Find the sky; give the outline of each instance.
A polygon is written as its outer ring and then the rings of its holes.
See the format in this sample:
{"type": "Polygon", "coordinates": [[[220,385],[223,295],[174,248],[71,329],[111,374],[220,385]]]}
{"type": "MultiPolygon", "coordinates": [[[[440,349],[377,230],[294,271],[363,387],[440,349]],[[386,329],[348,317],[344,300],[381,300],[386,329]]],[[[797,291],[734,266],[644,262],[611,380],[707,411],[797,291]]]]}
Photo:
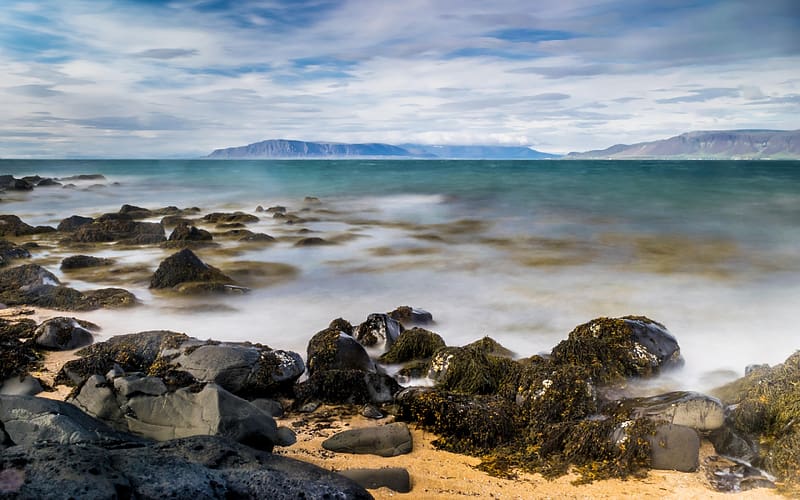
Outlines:
{"type": "Polygon", "coordinates": [[[0,15],[0,157],[197,157],[220,148],[279,138],[315,141],[447,144],[524,145],[545,152],[564,153],[665,138],[692,130],[800,129],[800,0],[491,0],[1,0],[0,15]]]}

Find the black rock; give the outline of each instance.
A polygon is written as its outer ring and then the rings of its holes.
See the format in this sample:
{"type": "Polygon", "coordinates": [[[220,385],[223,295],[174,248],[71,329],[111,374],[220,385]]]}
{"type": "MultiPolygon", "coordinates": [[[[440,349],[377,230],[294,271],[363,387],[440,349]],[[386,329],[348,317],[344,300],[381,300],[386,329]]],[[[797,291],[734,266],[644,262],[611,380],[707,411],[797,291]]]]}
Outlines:
{"type": "Polygon", "coordinates": [[[52,350],[69,350],[90,345],[93,341],[93,336],[91,332],[79,324],[74,318],[60,317],[56,317],[43,322],[34,333],[34,342],[41,348],[52,350]]]}
{"type": "Polygon", "coordinates": [[[162,289],[174,287],[183,283],[191,282],[212,283],[222,285],[235,285],[234,281],[217,269],[204,263],[190,249],[184,249],[162,261],[151,279],[150,288],[162,289]]]}
{"type": "Polygon", "coordinates": [[[387,314],[400,323],[405,327],[408,327],[416,325],[422,326],[432,324],[434,323],[432,314],[429,312],[422,309],[415,308],[408,306],[401,306],[387,314]]]}
{"type": "Polygon", "coordinates": [[[364,347],[348,334],[335,329],[328,328],[315,334],[310,340],[307,349],[307,367],[309,374],[330,370],[346,370],[375,371],[375,367],[364,347]]]}
{"type": "Polygon", "coordinates": [[[340,432],[323,441],[322,445],[326,450],[342,453],[365,454],[371,454],[386,457],[391,457],[410,453],[413,447],[412,437],[406,423],[397,422],[381,426],[353,429],[340,432]]]}
{"type": "Polygon", "coordinates": [[[411,491],[411,483],[409,473],[405,468],[393,467],[375,469],[349,469],[341,471],[340,474],[354,481],[365,488],[370,489],[375,489],[385,487],[400,493],[407,493],[411,491]]]}
{"type": "Polygon", "coordinates": [[[186,224],[179,223],[171,233],[168,239],[170,241],[211,241],[213,238],[210,232],[202,229],[198,229],[197,227],[186,224]]]}
{"type": "Polygon", "coordinates": [[[369,315],[364,323],[359,324],[354,336],[356,340],[364,346],[377,348],[385,352],[392,346],[399,336],[403,329],[401,324],[386,314],[376,313],[369,315]]]}
{"type": "Polygon", "coordinates": [[[85,255],[75,255],[64,258],[62,261],[60,268],[63,270],[70,270],[97,267],[108,266],[113,264],[113,260],[106,258],[102,258],[85,255]]]}
{"type": "Polygon", "coordinates": [[[0,236],[22,236],[46,233],[55,231],[54,228],[47,226],[38,226],[34,227],[29,225],[24,222],[16,215],[0,215],[0,236]]]}
{"type": "Polygon", "coordinates": [[[76,230],[80,227],[92,223],[95,219],[88,217],[84,217],[76,215],[72,216],[62,220],[57,227],[57,230],[61,232],[71,232],[76,230]]]}

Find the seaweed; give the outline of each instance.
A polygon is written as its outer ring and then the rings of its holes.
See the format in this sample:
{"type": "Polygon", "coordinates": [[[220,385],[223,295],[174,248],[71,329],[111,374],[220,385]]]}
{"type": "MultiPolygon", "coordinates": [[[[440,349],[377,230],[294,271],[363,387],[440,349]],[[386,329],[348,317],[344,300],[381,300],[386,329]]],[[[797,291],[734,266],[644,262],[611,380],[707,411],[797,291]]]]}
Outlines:
{"type": "Polygon", "coordinates": [[[393,364],[407,362],[412,360],[429,358],[438,350],[446,346],[445,342],[438,334],[421,328],[416,327],[411,329],[403,331],[389,350],[379,358],[381,362],[393,364]]]}

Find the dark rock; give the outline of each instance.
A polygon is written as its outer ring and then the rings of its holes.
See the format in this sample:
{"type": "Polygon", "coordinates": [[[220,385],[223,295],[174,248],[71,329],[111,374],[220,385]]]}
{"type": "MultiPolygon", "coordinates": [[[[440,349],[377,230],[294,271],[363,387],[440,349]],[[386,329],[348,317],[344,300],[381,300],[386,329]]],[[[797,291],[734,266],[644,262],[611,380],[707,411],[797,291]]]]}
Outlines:
{"type": "Polygon", "coordinates": [[[706,479],[711,486],[718,491],[729,493],[736,493],[757,488],[775,488],[775,484],[766,474],[744,462],[728,457],[712,455],[704,459],[702,465],[706,479]]]}
{"type": "Polygon", "coordinates": [[[260,398],[250,401],[253,405],[265,413],[275,418],[281,418],[284,414],[284,410],[282,404],[278,401],[270,399],[260,398]]]}
{"type": "Polygon", "coordinates": [[[59,182],[51,178],[44,178],[39,181],[36,186],[39,187],[62,186],[60,185],[63,185],[59,182]]]}
{"type": "Polygon", "coordinates": [[[76,230],[82,226],[93,223],[94,219],[89,217],[85,217],[74,215],[65,219],[61,220],[56,229],[60,232],[71,232],[76,230]]]}
{"type": "Polygon", "coordinates": [[[0,189],[17,190],[24,190],[26,191],[34,189],[34,184],[24,179],[17,179],[10,175],[0,175],[0,189]]]}
{"type": "Polygon", "coordinates": [[[486,352],[484,344],[473,344],[465,347],[447,347],[437,350],[430,360],[427,376],[436,382],[439,388],[448,391],[471,394],[490,394],[495,393],[503,382],[503,378],[513,372],[514,363],[510,360],[492,355],[486,352]]]}
{"type": "Polygon", "coordinates": [[[364,347],[353,338],[345,333],[330,328],[317,333],[310,339],[307,349],[307,368],[310,375],[320,371],[350,369],[364,371],[374,371],[375,367],[364,347]]]}
{"type": "Polygon", "coordinates": [[[102,258],[85,255],[73,255],[63,259],[60,266],[61,270],[70,270],[97,267],[108,266],[113,264],[113,260],[106,258],[102,258]]]}
{"type": "Polygon", "coordinates": [[[213,238],[210,232],[196,227],[185,224],[178,224],[167,239],[170,241],[211,241],[213,238]]]}
{"type": "Polygon", "coordinates": [[[430,358],[438,350],[446,346],[444,340],[437,334],[421,328],[416,327],[412,329],[403,331],[398,337],[389,350],[380,357],[380,362],[394,364],[407,362],[413,360],[430,358]]]}
{"type": "Polygon", "coordinates": [[[38,226],[34,227],[24,223],[17,215],[0,215],[0,236],[22,236],[52,232],[55,232],[54,228],[47,226],[38,226]]]}
{"type": "Polygon", "coordinates": [[[78,180],[106,180],[105,176],[101,174],[80,174],[64,177],[57,180],[69,181],[78,180]]]}
{"type": "Polygon", "coordinates": [[[664,424],[657,427],[655,435],[649,438],[652,455],[651,468],[663,470],[675,470],[685,472],[692,472],[698,469],[699,463],[699,456],[700,440],[696,430],[680,425],[664,424]]]}
{"type": "Polygon", "coordinates": [[[310,196],[306,196],[303,200],[305,204],[312,205],[316,205],[321,203],[320,199],[318,197],[310,196]]]}
{"type": "Polygon", "coordinates": [[[28,264],[4,270],[0,272],[0,301],[8,305],[17,305],[25,301],[19,298],[30,291],[43,286],[60,284],[58,278],[53,274],[37,264],[28,264]]]}
{"type": "Polygon", "coordinates": [[[374,347],[384,351],[390,349],[404,328],[395,320],[386,314],[375,313],[369,315],[366,320],[358,326],[354,336],[356,340],[364,346],[374,347]]]}
{"type": "Polygon", "coordinates": [[[279,427],[277,431],[277,439],[275,444],[279,446],[286,447],[290,446],[296,443],[297,439],[296,435],[294,431],[287,427],[279,427]]]}
{"type": "Polygon", "coordinates": [[[258,222],[260,219],[256,216],[239,211],[232,213],[213,213],[205,215],[202,220],[206,222],[215,224],[226,223],[243,223],[245,224],[258,222]]]}
{"type": "Polygon", "coordinates": [[[337,318],[332,320],[328,327],[330,329],[337,330],[346,334],[352,336],[354,332],[354,329],[351,323],[342,318],[337,318]]]}
{"type": "Polygon", "coordinates": [[[61,317],[57,317],[48,320],[39,325],[34,333],[34,342],[41,348],[52,350],[71,350],[91,344],[94,340],[91,332],[79,324],[74,318],[61,317]]]}
{"type": "Polygon", "coordinates": [[[409,453],[412,449],[412,438],[406,423],[398,422],[376,427],[367,427],[342,431],[323,441],[322,446],[329,451],[358,454],[371,454],[386,457],[391,457],[409,453]]]}
{"type": "Polygon", "coordinates": [[[255,210],[256,213],[262,213],[266,210],[260,205],[258,205],[255,210]]]}
{"type": "Polygon", "coordinates": [[[237,222],[233,223],[221,223],[216,225],[215,227],[219,229],[238,229],[246,227],[247,226],[243,223],[237,222]]]}
{"type": "Polygon", "coordinates": [[[407,470],[403,468],[393,467],[388,467],[377,469],[349,469],[340,471],[340,474],[354,481],[363,487],[369,489],[375,489],[385,487],[390,489],[399,493],[407,493],[411,491],[411,483],[409,474],[407,470]]]}
{"type": "Polygon", "coordinates": [[[163,260],[151,279],[150,288],[162,289],[174,287],[179,284],[192,282],[211,283],[222,285],[235,285],[234,281],[217,269],[204,263],[189,249],[184,249],[163,260]]]}
{"type": "Polygon", "coordinates": [[[44,441],[67,444],[108,441],[113,442],[127,441],[140,442],[138,438],[115,431],[107,425],[88,415],[69,403],[30,396],[18,396],[0,395],[0,421],[5,432],[13,443],[27,448],[44,441]]]}
{"type": "Polygon", "coordinates": [[[514,358],[514,353],[490,337],[486,336],[479,340],[471,343],[464,347],[466,347],[491,356],[507,358],[514,358]]]}
{"type": "Polygon", "coordinates": [[[727,425],[708,433],[708,439],[713,444],[715,451],[719,454],[735,458],[751,463],[756,462],[759,457],[758,448],[757,444],[748,442],[747,440],[737,434],[731,426],[727,425]]]}
{"type": "Polygon", "coordinates": [[[125,214],[105,214],[90,223],[79,226],[72,235],[64,239],[64,243],[84,243],[115,242],[138,245],[159,243],[166,240],[163,226],[159,223],[140,222],[125,214]]]}
{"type": "Polygon", "coordinates": [[[168,227],[169,226],[177,226],[182,224],[191,225],[193,221],[181,215],[167,215],[162,218],[160,222],[162,226],[168,227]]]}
{"type": "Polygon", "coordinates": [[[621,401],[617,404],[630,411],[630,418],[648,418],[652,420],[690,427],[699,431],[709,431],[721,428],[724,424],[725,418],[724,408],[718,399],[694,392],[679,391],[646,398],[638,398],[621,401]]]}
{"type": "Polygon", "coordinates": [[[254,233],[243,236],[238,240],[244,242],[265,243],[269,243],[277,241],[275,238],[267,234],[263,233],[254,233]]]}
{"type": "Polygon", "coordinates": [[[30,370],[38,366],[41,360],[41,356],[37,351],[32,341],[21,341],[20,338],[29,336],[35,327],[35,322],[31,321],[12,322],[0,319],[0,381],[15,377],[24,376],[30,370]]]}
{"type": "Polygon", "coordinates": [[[0,239],[0,265],[4,265],[13,260],[32,257],[28,249],[22,246],[18,246],[11,242],[6,240],[0,239]]]}
{"type": "Polygon", "coordinates": [[[294,247],[303,247],[320,246],[332,244],[329,241],[319,237],[308,237],[300,240],[295,243],[294,247]]]}
{"type": "Polygon", "coordinates": [[[432,314],[429,312],[422,309],[415,308],[408,306],[401,306],[387,314],[391,317],[401,323],[404,327],[408,327],[416,325],[420,325],[422,326],[432,324],[434,323],[432,314]]]}
{"type": "MultiPolygon", "coordinates": [[[[589,370],[571,365],[557,365],[548,360],[537,357],[533,357],[519,364],[517,369],[518,373],[514,375],[514,365],[501,365],[499,372],[506,376],[502,383],[499,392],[505,393],[508,386],[513,394],[513,399],[519,408],[521,417],[530,427],[546,433],[550,426],[565,422],[575,422],[585,419],[598,411],[598,399],[589,370]]],[[[493,358],[507,361],[503,358],[493,358]]]]}
{"type": "Polygon", "coordinates": [[[384,418],[384,415],[378,408],[371,404],[367,404],[362,407],[359,413],[363,416],[367,418],[375,419],[379,419],[384,418]]]}
{"type": "Polygon", "coordinates": [[[652,376],[667,368],[679,366],[683,363],[677,341],[664,326],[644,317],[627,316],[622,318],[599,318],[578,326],[569,335],[568,339],[561,342],[552,351],[553,361],[558,364],[570,364],[584,366],[591,370],[594,379],[599,382],[607,383],[620,381],[628,377],[645,377],[652,376]]]}
{"type": "Polygon", "coordinates": [[[277,205],[275,206],[270,207],[265,211],[268,213],[286,213],[287,210],[286,207],[277,205]]]}
{"type": "Polygon", "coordinates": [[[363,488],[345,477],[304,462],[255,450],[220,437],[198,436],[166,442],[116,448],[91,444],[76,446],[49,444],[32,448],[11,448],[0,453],[0,467],[9,478],[25,478],[15,483],[9,482],[8,494],[20,499],[60,498],[102,499],[113,498],[170,498],[190,500],[205,499],[258,498],[281,500],[304,498],[352,499],[357,500],[373,498],[363,488]]]}
{"type": "Polygon", "coordinates": [[[162,379],[158,377],[146,376],[139,374],[134,375],[116,377],[113,381],[113,385],[115,389],[122,397],[129,398],[138,395],[159,396],[165,394],[168,390],[166,385],[162,379]]]}
{"type": "Polygon", "coordinates": [[[119,211],[120,214],[126,215],[134,219],[140,219],[154,216],[153,212],[145,208],[127,204],[123,204],[119,211]]]}
{"type": "Polygon", "coordinates": [[[297,411],[301,413],[312,413],[320,407],[322,403],[319,401],[309,401],[299,407],[297,411]]]}
{"type": "Polygon", "coordinates": [[[0,394],[9,395],[16,395],[33,396],[42,392],[44,389],[40,381],[36,378],[29,375],[22,376],[15,376],[0,382],[0,394]]]}

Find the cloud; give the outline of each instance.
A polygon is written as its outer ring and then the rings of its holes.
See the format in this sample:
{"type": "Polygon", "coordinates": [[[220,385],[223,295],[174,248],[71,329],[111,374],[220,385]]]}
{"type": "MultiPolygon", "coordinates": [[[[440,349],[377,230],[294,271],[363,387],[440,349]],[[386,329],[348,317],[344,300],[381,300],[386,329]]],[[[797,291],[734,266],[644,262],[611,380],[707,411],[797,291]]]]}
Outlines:
{"type": "Polygon", "coordinates": [[[669,104],[686,103],[703,102],[724,97],[738,97],[741,93],[740,89],[736,88],[703,88],[705,89],[693,90],[687,95],[686,95],[663,99],[658,99],[654,102],[661,104],[669,104]]]}
{"type": "Polygon", "coordinates": [[[26,85],[21,85],[8,88],[8,91],[14,94],[38,98],[45,98],[59,96],[63,95],[63,92],[52,89],[53,85],[35,84],[28,84],[26,85]]]}
{"type": "Polygon", "coordinates": [[[155,49],[150,49],[132,54],[137,57],[157,59],[166,60],[180,58],[197,56],[200,51],[194,49],[164,48],[159,48],[155,49]]]}

